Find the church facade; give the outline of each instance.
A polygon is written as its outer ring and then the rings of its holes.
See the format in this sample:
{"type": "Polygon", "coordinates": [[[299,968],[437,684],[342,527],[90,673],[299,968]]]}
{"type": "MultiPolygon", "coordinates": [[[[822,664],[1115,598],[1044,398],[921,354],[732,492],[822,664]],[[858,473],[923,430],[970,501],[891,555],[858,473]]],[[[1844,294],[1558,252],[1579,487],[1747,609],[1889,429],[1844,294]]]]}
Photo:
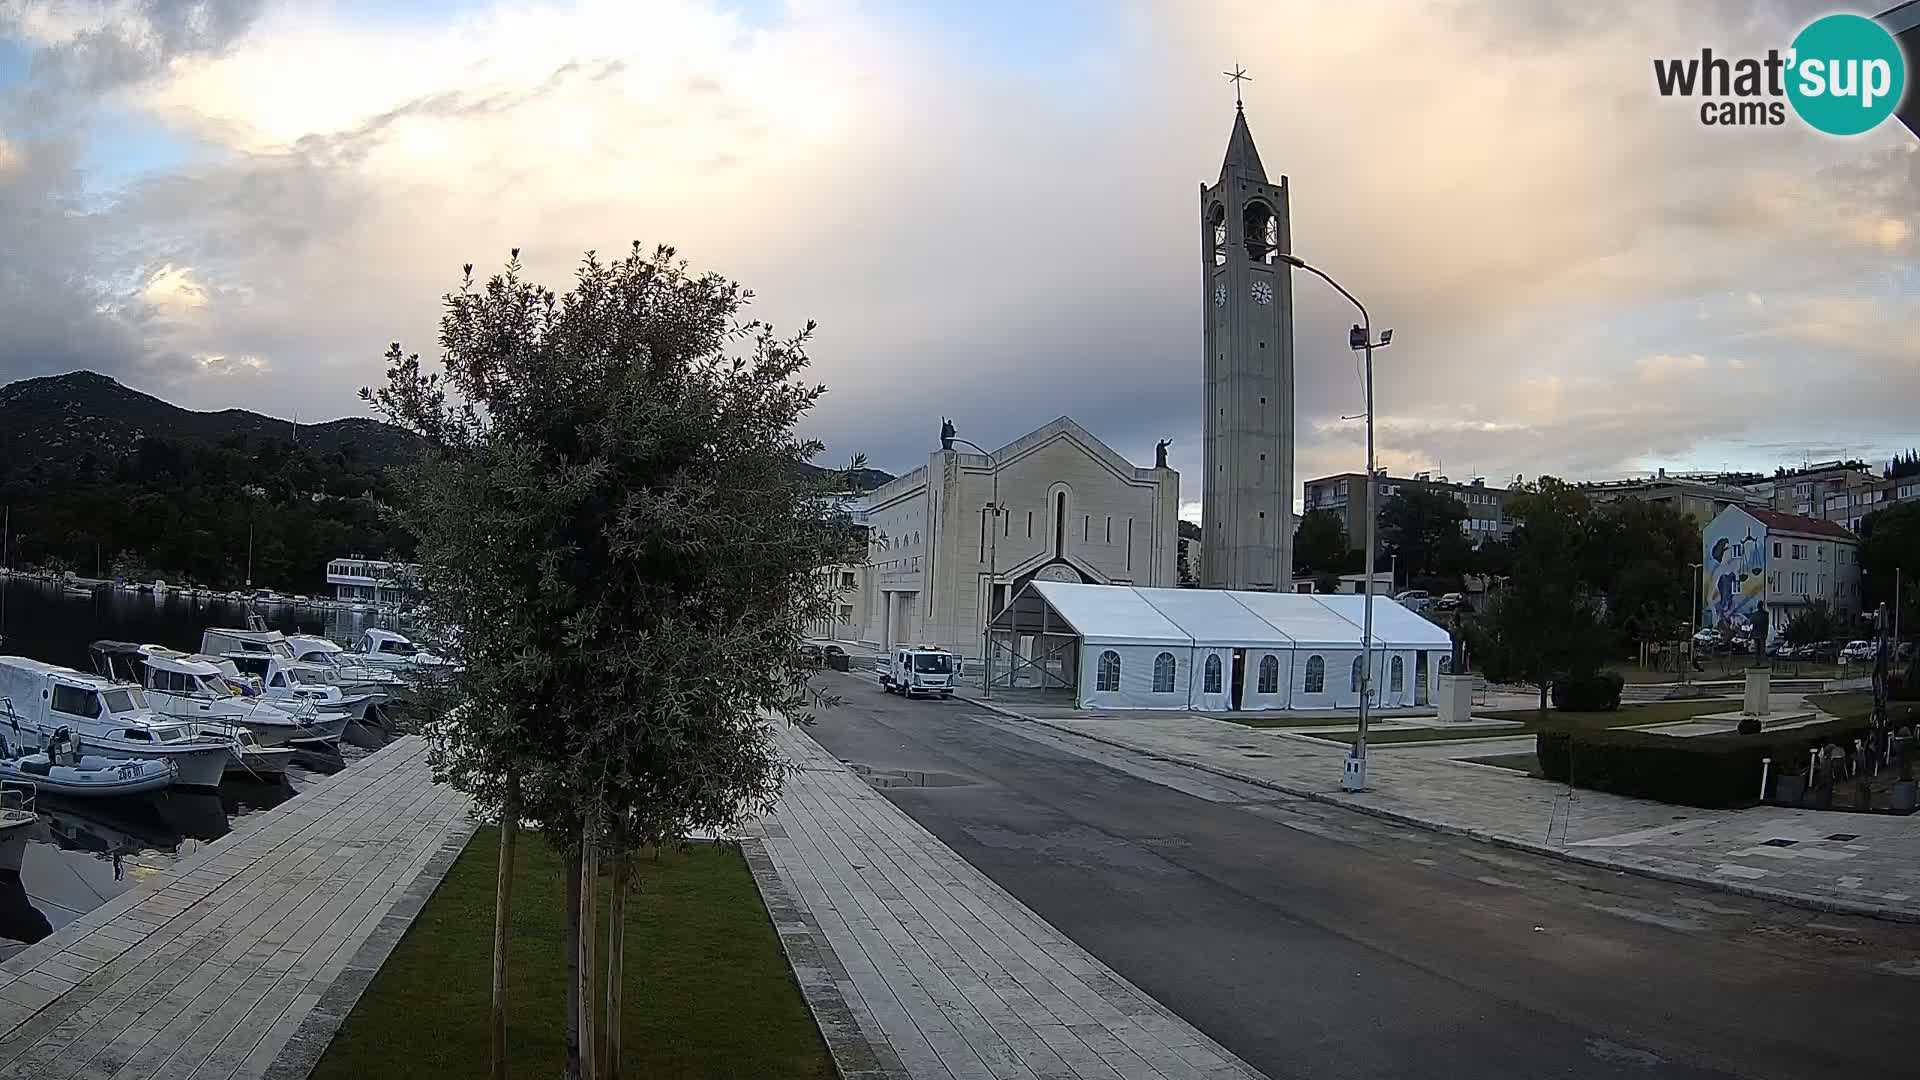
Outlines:
{"type": "MultiPolygon", "coordinates": [[[[986,617],[1032,580],[1171,587],[1175,584],[1180,475],[1166,466],[1136,467],[1068,417],[1061,417],[987,455],[946,448],[932,452],[926,463],[863,497],[857,509],[870,531],[867,563],[852,570],[853,586],[842,593],[860,642],[882,648],[924,642],[972,659],[982,656],[986,617]]],[[[1003,677],[1012,658],[996,657],[996,674],[1003,677]]]]}
{"type": "Polygon", "coordinates": [[[1203,587],[1259,591],[1288,590],[1292,578],[1294,401],[1293,305],[1290,266],[1278,258],[1291,252],[1287,179],[1269,182],[1241,108],[1237,105],[1233,129],[1217,181],[1200,189],[1201,278],[1204,300],[1205,384],[1203,514],[1201,581],[1203,587]]]}

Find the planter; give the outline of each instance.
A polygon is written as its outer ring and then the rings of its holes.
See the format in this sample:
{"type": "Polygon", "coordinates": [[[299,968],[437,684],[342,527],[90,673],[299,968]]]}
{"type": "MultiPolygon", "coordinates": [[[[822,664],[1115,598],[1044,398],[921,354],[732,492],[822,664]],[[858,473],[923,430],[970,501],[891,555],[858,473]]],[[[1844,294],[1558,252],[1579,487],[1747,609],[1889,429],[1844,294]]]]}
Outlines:
{"type": "Polygon", "coordinates": [[[1806,792],[1805,779],[1799,774],[1784,774],[1776,776],[1773,783],[1774,801],[1789,804],[1798,804],[1803,801],[1806,792]]]}
{"type": "Polygon", "coordinates": [[[1920,808],[1920,781],[1898,781],[1893,785],[1891,795],[1891,809],[1898,811],[1910,811],[1920,808]]]}

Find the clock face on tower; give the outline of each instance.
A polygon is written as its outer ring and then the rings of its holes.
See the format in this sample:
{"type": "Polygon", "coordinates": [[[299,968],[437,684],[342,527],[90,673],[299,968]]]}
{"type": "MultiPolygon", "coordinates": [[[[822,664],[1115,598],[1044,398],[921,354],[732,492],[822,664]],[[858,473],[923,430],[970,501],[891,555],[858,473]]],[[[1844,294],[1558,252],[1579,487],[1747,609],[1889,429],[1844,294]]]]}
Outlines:
{"type": "Polygon", "coordinates": [[[1253,300],[1260,305],[1270,304],[1274,296],[1272,285],[1265,281],[1255,281],[1251,287],[1251,295],[1253,300]]]}
{"type": "Polygon", "coordinates": [[[1220,283],[1215,285],[1213,293],[1213,301],[1216,306],[1225,306],[1228,299],[1228,291],[1225,283],[1220,283]]]}

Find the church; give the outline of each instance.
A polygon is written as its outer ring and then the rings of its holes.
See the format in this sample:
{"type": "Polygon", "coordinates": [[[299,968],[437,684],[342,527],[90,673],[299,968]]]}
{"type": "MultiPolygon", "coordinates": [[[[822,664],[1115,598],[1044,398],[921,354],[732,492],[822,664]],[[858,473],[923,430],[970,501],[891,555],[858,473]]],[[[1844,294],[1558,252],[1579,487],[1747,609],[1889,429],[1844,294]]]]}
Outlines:
{"type": "MultiPolygon", "coordinates": [[[[872,532],[865,564],[828,569],[841,588],[839,618],[822,636],[854,640],[880,648],[925,642],[973,659],[985,655],[988,619],[1033,581],[1161,588],[1176,587],[1180,476],[1166,465],[1163,443],[1152,467],[1137,466],[1066,416],[987,454],[956,444],[949,426],[925,464],[859,499],[850,509],[872,532]]],[[[1293,331],[1291,268],[1278,258],[1290,245],[1287,179],[1269,181],[1239,101],[1218,175],[1201,186],[1195,225],[1199,240],[1198,284],[1203,298],[1204,389],[1202,585],[1214,589],[1273,591],[1290,588],[1292,563],[1293,331]]],[[[1019,656],[995,656],[996,673],[1021,666],[1019,656]]]]}

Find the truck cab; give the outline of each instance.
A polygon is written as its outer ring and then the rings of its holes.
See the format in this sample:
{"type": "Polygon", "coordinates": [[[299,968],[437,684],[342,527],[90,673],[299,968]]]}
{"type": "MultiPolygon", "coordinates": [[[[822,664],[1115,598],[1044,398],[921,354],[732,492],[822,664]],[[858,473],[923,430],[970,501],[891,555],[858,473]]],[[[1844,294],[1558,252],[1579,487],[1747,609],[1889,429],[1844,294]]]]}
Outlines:
{"type": "Polygon", "coordinates": [[[889,693],[899,693],[909,698],[923,694],[951,698],[957,679],[959,664],[954,654],[938,648],[922,645],[915,647],[896,647],[891,654],[887,669],[881,676],[882,687],[889,693]]]}

